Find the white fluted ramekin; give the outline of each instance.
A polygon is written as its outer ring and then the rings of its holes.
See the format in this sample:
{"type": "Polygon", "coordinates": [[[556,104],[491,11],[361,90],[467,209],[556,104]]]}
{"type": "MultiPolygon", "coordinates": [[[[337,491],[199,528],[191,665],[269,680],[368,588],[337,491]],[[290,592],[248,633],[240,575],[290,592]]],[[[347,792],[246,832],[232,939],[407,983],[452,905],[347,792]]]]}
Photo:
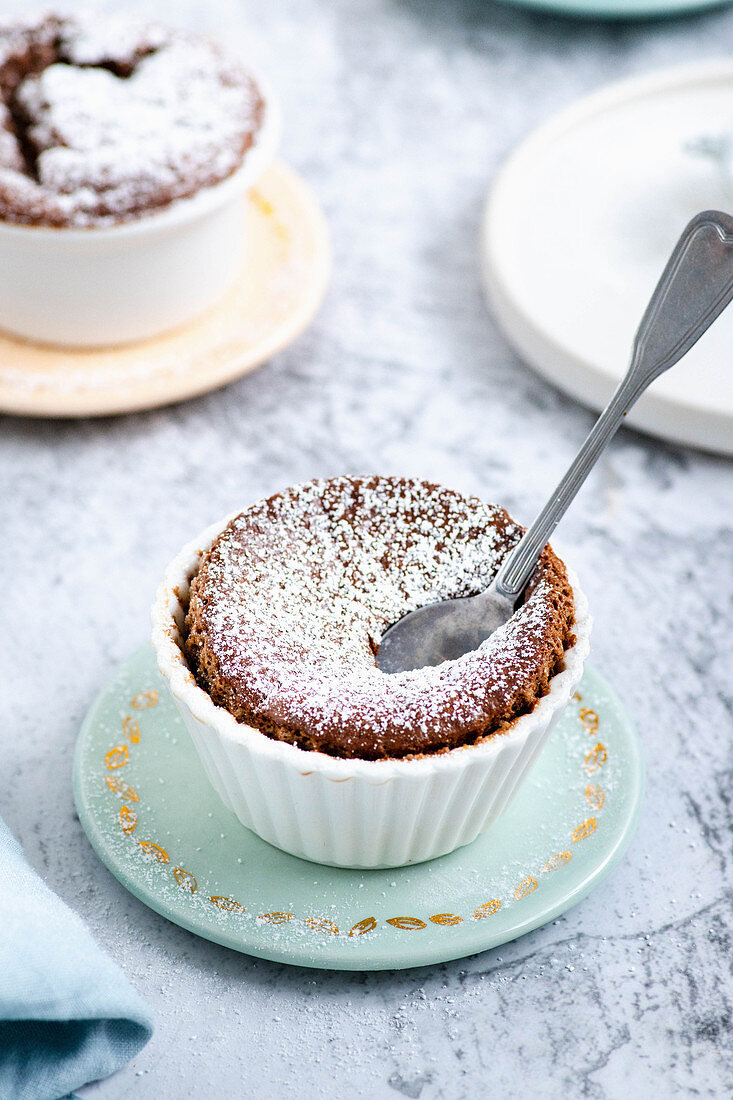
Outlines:
{"type": "Polygon", "coordinates": [[[361,868],[392,867],[439,857],[469,843],[491,826],[512,800],[579,683],[589,647],[591,621],[585,598],[569,570],[575,601],[575,644],[565,655],[564,668],[552,678],[550,689],[530,714],[518,718],[507,731],[478,744],[412,760],[377,760],[342,759],[275,740],[235,719],[226,709],[217,706],[197,683],[184,657],[182,633],[191,583],[203,556],[230,518],[209,528],[184,548],[167,569],[152,610],[153,640],[159,665],[195,745],[208,778],[225,805],[251,830],[268,842],[292,854],[318,863],[361,868]]]}
{"type": "Polygon", "coordinates": [[[222,181],[155,212],[117,225],[82,228],[57,228],[0,222],[0,328],[32,341],[65,346],[91,347],[129,343],[157,336],[196,318],[220,299],[242,269],[246,253],[242,198],[273,160],[280,138],[280,111],[268,88],[256,77],[265,105],[263,122],[239,169],[222,181]]]}

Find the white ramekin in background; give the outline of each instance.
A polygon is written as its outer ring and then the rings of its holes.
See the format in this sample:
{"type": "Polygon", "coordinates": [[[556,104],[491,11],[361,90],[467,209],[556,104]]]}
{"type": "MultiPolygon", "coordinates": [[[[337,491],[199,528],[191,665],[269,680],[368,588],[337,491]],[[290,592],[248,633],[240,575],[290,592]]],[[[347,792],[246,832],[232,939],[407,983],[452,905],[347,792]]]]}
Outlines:
{"type": "Polygon", "coordinates": [[[0,328],[32,341],[71,346],[100,346],[127,343],[153,337],[193,319],[220,299],[241,269],[246,248],[242,196],[254,184],[273,159],[280,137],[280,111],[269,90],[257,79],[265,104],[263,123],[241,166],[228,178],[154,213],[116,225],[80,229],[40,227],[0,222],[0,328]]]}
{"type": "Polygon", "coordinates": [[[239,722],[198,686],[182,652],[182,632],[191,581],[206,551],[229,519],[208,528],[199,538],[187,545],[168,567],[152,609],[153,639],[159,666],[195,744],[208,778],[226,806],[250,829],[270,843],[294,855],[328,865],[369,868],[398,866],[438,857],[470,842],[487,829],[508,806],[577,686],[589,648],[591,623],[586,600],[570,572],[576,608],[575,645],[566,653],[564,669],[553,677],[550,690],[531,713],[516,720],[508,731],[479,744],[413,760],[372,761],[336,758],[281,742],[239,722]]]}

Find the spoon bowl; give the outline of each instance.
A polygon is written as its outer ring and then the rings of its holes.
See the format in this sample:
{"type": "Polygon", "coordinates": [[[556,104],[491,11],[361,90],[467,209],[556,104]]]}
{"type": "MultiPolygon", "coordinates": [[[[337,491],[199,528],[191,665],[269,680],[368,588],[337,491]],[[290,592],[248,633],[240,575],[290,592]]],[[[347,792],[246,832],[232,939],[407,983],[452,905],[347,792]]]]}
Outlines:
{"type": "Polygon", "coordinates": [[[378,668],[387,673],[405,672],[457,659],[466,653],[474,650],[494,632],[507,622],[514,610],[514,603],[494,590],[492,586],[481,594],[471,597],[461,597],[433,603],[409,613],[386,631],[381,641],[377,655],[378,668]]]}

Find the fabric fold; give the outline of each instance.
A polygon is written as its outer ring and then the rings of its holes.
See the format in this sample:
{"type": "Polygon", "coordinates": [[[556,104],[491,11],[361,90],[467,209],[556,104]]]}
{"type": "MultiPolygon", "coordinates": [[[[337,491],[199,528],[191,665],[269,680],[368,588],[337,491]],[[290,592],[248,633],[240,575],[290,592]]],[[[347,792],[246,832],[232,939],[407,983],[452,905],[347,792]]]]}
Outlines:
{"type": "Polygon", "coordinates": [[[0,818],[0,1097],[4,1100],[55,1100],[92,1081],[109,1076],[137,1055],[152,1034],[153,1025],[151,1013],[114,962],[97,945],[80,919],[45,885],[26,860],[21,848],[0,818]]]}

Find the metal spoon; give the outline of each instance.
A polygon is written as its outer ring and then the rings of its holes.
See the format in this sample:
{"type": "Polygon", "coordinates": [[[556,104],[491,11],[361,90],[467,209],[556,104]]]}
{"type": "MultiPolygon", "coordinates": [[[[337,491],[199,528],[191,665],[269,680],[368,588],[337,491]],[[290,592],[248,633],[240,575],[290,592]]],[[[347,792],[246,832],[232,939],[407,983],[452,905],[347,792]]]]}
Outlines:
{"type": "Polygon", "coordinates": [[[377,653],[377,666],[388,674],[439,664],[473,650],[510,618],[531,577],[547,541],[629,409],[649,384],[681,359],[686,354],[733,298],[733,217],[717,211],[706,211],[693,218],[679,239],[644,314],[635,337],[629,369],[548,502],[503,563],[488,589],[476,596],[446,600],[410,612],[385,632],[377,653]]]}

